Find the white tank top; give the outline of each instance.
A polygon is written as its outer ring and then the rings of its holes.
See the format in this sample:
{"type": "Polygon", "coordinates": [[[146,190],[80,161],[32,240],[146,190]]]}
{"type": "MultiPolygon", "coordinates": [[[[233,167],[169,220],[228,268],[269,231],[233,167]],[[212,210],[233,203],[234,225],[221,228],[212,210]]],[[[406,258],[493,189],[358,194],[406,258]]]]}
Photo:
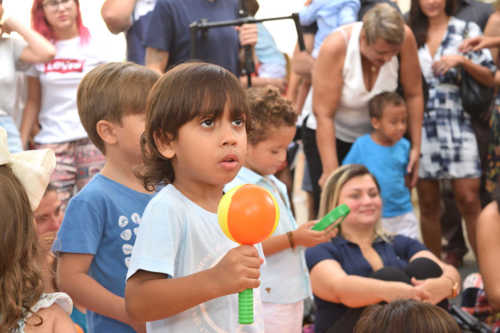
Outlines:
{"type": "MultiPolygon", "coordinates": [[[[370,99],[379,93],[385,91],[396,91],[398,80],[399,65],[397,56],[395,56],[381,67],[375,83],[370,91],[366,90],[364,82],[361,61],[361,55],[359,47],[359,39],[362,26],[362,22],[357,22],[352,25],[351,36],[348,42],[347,47],[342,74],[343,76],[343,85],[340,101],[336,111],[335,118],[336,137],[341,140],[347,142],[353,142],[359,137],[371,131],[371,126],[368,109],[368,103],[370,99]]],[[[308,118],[307,127],[314,129],[316,128],[316,122],[311,111],[308,118]]],[[[304,110],[309,106],[312,110],[312,92],[305,103],[304,110]]]]}
{"type": "Polygon", "coordinates": [[[343,88],[340,103],[335,115],[336,137],[345,142],[354,142],[356,138],[368,133],[371,131],[371,127],[368,109],[368,103],[371,98],[383,91],[396,91],[398,80],[399,65],[397,56],[395,56],[381,67],[375,83],[370,91],[366,90],[364,82],[361,61],[361,55],[359,47],[359,39],[362,26],[362,22],[358,22],[353,24],[351,35],[347,48],[343,69],[343,88]]]}

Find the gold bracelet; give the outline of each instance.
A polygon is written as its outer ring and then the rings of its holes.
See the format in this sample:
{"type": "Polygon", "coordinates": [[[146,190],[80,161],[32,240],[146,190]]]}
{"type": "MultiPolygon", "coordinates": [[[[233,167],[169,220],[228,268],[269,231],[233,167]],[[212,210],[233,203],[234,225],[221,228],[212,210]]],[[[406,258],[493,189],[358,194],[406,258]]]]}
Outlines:
{"type": "Polygon", "coordinates": [[[290,247],[292,250],[295,249],[295,244],[293,236],[293,233],[290,231],[286,233],[287,235],[290,246],[290,247]]]}

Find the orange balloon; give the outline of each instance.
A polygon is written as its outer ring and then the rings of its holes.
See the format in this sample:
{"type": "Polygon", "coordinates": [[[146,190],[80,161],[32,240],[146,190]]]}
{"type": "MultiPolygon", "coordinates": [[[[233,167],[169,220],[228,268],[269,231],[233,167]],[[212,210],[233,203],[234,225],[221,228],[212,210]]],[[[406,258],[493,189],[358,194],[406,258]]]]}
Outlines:
{"type": "Polygon", "coordinates": [[[251,184],[246,184],[234,188],[225,194],[220,203],[218,209],[218,217],[221,228],[228,237],[239,244],[252,245],[261,242],[271,236],[275,229],[279,221],[279,209],[276,200],[269,191],[259,186],[251,184]]]}

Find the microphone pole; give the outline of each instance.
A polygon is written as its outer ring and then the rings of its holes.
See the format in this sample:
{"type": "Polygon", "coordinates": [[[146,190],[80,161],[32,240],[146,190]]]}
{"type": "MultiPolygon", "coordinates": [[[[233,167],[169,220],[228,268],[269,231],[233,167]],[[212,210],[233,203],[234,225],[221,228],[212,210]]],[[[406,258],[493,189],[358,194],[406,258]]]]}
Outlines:
{"type": "MultiPolygon", "coordinates": [[[[256,19],[252,17],[244,16],[234,20],[211,22],[205,19],[202,19],[191,23],[189,27],[191,39],[191,59],[197,58],[197,37],[199,32],[207,33],[209,29],[230,26],[240,26],[244,24],[254,24],[267,21],[286,20],[293,20],[296,30],[298,38],[299,50],[304,51],[305,47],[302,30],[299,20],[299,15],[293,12],[290,16],[274,17],[260,19],[256,19]]],[[[246,45],[244,48],[245,54],[245,69],[248,81],[248,87],[251,87],[251,73],[253,73],[255,69],[253,58],[252,49],[250,45],[246,45]]],[[[239,16],[248,14],[244,11],[239,13],[239,16]]]]}
{"type": "MultiPolygon", "coordinates": [[[[247,78],[247,87],[252,87],[251,74],[255,72],[255,65],[253,60],[253,56],[252,47],[249,45],[245,45],[243,46],[244,50],[244,67],[247,78]]],[[[245,0],[239,0],[239,4],[238,17],[240,18],[244,18],[248,17],[248,11],[245,4],[245,0]]]]}

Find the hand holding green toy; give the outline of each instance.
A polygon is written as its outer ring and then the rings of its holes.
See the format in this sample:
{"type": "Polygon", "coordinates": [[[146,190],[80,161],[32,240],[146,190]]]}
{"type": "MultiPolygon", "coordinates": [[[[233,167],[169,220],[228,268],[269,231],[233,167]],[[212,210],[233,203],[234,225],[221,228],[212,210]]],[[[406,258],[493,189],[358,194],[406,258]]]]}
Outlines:
{"type": "Polygon", "coordinates": [[[345,218],[350,212],[350,210],[348,206],[344,204],[338,206],[332,210],[326,215],[317,223],[312,227],[312,230],[320,231],[324,230],[332,224],[336,223],[336,227],[340,226],[340,225],[345,218]]]}

